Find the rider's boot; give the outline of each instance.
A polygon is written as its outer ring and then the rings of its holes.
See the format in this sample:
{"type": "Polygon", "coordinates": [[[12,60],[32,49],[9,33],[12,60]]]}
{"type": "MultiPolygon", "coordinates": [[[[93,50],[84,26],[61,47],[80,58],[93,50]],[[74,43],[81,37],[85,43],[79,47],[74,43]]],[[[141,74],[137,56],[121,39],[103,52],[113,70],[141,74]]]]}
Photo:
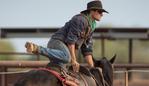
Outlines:
{"type": "Polygon", "coordinates": [[[33,54],[38,53],[38,50],[39,46],[35,44],[30,42],[26,42],[25,47],[26,47],[26,51],[29,53],[35,53],[33,54]]]}

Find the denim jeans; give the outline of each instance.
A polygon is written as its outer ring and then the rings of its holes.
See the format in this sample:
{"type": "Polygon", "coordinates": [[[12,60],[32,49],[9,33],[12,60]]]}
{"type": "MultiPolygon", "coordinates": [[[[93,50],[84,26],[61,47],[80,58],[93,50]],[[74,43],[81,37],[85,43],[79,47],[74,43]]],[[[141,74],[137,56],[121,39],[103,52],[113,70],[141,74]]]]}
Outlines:
{"type": "Polygon", "coordinates": [[[63,66],[65,64],[69,63],[71,58],[70,53],[67,46],[61,41],[56,39],[51,39],[48,43],[47,48],[41,47],[40,45],[39,52],[40,54],[48,57],[51,63],[57,64],[61,66],[63,66]]]}

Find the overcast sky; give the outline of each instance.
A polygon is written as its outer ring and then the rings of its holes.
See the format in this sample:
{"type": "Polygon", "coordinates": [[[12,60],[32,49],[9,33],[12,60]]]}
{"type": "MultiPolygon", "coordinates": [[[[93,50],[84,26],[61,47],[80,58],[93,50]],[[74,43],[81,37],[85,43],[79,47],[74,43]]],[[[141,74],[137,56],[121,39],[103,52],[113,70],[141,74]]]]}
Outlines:
{"type": "MultiPolygon", "coordinates": [[[[73,16],[86,8],[87,1],[88,2],[92,0],[0,0],[0,27],[60,27],[64,25],[66,21],[67,21],[73,16]]],[[[101,22],[98,23],[98,27],[100,25],[111,25],[117,27],[149,27],[149,9],[148,11],[149,5],[149,0],[102,0],[103,4],[103,7],[111,14],[104,14],[104,16],[101,22]]]]}

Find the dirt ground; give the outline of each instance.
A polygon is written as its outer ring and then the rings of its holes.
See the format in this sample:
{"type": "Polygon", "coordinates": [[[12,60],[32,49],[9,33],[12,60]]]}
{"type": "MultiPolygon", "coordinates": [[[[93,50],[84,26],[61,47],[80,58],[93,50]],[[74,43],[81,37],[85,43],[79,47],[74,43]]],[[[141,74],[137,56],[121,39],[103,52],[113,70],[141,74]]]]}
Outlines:
{"type": "MultiPolygon", "coordinates": [[[[129,81],[129,82],[128,86],[149,86],[149,80],[133,80],[129,81]]],[[[124,80],[114,80],[114,85],[112,86],[125,86],[125,84],[124,80]]]]}

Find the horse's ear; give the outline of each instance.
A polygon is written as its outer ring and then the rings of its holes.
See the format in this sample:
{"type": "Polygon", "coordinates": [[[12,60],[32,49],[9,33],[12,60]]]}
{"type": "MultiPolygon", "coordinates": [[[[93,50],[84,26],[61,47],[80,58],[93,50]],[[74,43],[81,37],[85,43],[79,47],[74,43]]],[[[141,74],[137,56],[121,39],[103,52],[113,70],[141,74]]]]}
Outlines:
{"type": "Polygon", "coordinates": [[[113,64],[116,58],[116,54],[111,58],[110,63],[113,64]]]}

